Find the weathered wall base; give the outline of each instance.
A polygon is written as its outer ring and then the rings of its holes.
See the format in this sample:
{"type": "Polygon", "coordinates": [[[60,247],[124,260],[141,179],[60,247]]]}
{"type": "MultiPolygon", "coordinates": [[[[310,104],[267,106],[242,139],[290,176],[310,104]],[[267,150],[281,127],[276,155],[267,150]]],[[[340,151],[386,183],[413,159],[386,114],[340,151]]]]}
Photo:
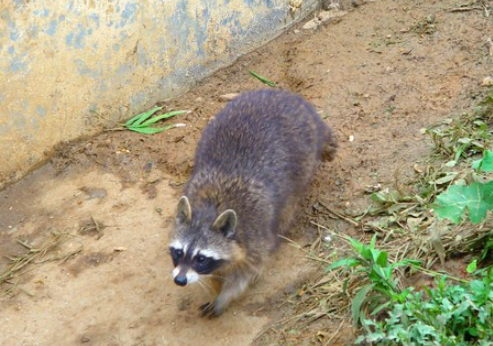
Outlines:
{"type": "Polygon", "coordinates": [[[151,106],[157,101],[171,98],[187,90],[194,82],[231,63],[240,55],[257,47],[275,37],[294,21],[303,17],[317,6],[318,0],[119,0],[112,1],[74,0],[49,2],[37,0],[14,0],[9,2],[0,0],[0,100],[0,188],[21,177],[35,165],[43,161],[57,143],[96,133],[106,126],[111,126],[151,106]]]}

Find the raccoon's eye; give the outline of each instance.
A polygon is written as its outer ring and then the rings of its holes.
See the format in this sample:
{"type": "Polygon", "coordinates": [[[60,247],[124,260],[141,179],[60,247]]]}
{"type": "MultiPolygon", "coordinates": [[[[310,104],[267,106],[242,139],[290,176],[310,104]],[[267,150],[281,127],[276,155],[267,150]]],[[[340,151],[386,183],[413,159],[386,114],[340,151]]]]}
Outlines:
{"type": "Polygon", "coordinates": [[[205,264],[207,262],[208,258],[204,257],[206,256],[200,255],[197,257],[195,258],[197,259],[195,259],[198,264],[205,264]]]}
{"type": "Polygon", "coordinates": [[[183,251],[180,249],[173,249],[172,247],[171,252],[171,254],[173,258],[173,259],[178,260],[183,256],[183,251]]]}

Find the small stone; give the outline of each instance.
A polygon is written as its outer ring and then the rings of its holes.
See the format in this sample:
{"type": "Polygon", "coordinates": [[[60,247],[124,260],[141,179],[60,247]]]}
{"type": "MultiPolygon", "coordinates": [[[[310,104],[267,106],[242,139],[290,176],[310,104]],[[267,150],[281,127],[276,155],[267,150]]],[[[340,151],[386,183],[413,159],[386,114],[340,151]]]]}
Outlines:
{"type": "Polygon", "coordinates": [[[321,21],[317,18],[315,18],[311,20],[304,24],[302,28],[305,30],[310,30],[315,29],[319,26],[320,22],[321,21]]]}
{"type": "Polygon", "coordinates": [[[418,164],[415,164],[413,167],[414,171],[417,173],[423,173],[422,169],[420,168],[418,164]]]}
{"type": "Polygon", "coordinates": [[[489,76],[488,76],[484,78],[482,82],[482,86],[493,86],[493,78],[489,76]]]}
{"type": "Polygon", "coordinates": [[[333,10],[331,11],[321,11],[318,16],[319,21],[322,22],[328,21],[328,20],[341,17],[347,14],[347,12],[339,10],[333,10]]]}
{"type": "Polygon", "coordinates": [[[150,172],[153,168],[154,167],[154,163],[152,162],[148,162],[144,165],[143,170],[146,172],[150,172]]]}
{"type": "Polygon", "coordinates": [[[107,196],[107,192],[106,189],[102,188],[90,187],[84,187],[80,188],[80,190],[88,195],[88,199],[92,199],[96,198],[101,199],[106,197],[107,196]]]}
{"type": "Polygon", "coordinates": [[[238,96],[240,94],[236,93],[228,93],[230,94],[226,94],[219,96],[219,101],[224,102],[228,102],[232,100],[238,96]]]}

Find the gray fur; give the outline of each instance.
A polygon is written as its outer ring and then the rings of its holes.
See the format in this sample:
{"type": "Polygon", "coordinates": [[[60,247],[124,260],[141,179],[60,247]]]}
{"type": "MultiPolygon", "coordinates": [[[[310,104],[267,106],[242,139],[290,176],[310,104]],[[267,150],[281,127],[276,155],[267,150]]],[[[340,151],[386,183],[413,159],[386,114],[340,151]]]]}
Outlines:
{"type": "Polygon", "coordinates": [[[323,121],[311,105],[298,95],[279,90],[259,90],[242,94],[228,104],[205,129],[196,151],[194,171],[184,190],[190,211],[182,197],[178,206],[178,218],[187,222],[178,222],[171,239],[178,239],[184,244],[190,243],[200,249],[210,249],[218,253],[225,262],[213,273],[223,278],[218,284],[218,296],[215,301],[202,307],[204,315],[220,315],[231,301],[240,296],[254,279],[261,273],[264,262],[268,256],[279,244],[279,235],[290,227],[296,207],[307,191],[321,160],[332,160],[338,145],[330,129],[323,121]],[[218,233],[218,224],[223,231],[218,233]]]}

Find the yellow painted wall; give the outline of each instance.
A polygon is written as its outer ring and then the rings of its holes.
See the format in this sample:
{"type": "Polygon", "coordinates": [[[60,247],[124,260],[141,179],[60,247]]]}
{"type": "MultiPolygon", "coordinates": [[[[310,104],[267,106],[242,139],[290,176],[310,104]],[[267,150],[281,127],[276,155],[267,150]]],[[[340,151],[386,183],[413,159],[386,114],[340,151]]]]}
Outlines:
{"type": "Polygon", "coordinates": [[[257,47],[276,36],[295,19],[303,17],[316,6],[317,0],[304,0],[302,8],[292,15],[289,8],[291,0],[97,0],[40,1],[36,0],[0,0],[0,188],[21,177],[33,167],[47,158],[51,150],[57,143],[96,133],[104,127],[112,126],[151,106],[157,101],[171,98],[185,91],[195,81],[230,63],[239,55],[257,47]]]}

